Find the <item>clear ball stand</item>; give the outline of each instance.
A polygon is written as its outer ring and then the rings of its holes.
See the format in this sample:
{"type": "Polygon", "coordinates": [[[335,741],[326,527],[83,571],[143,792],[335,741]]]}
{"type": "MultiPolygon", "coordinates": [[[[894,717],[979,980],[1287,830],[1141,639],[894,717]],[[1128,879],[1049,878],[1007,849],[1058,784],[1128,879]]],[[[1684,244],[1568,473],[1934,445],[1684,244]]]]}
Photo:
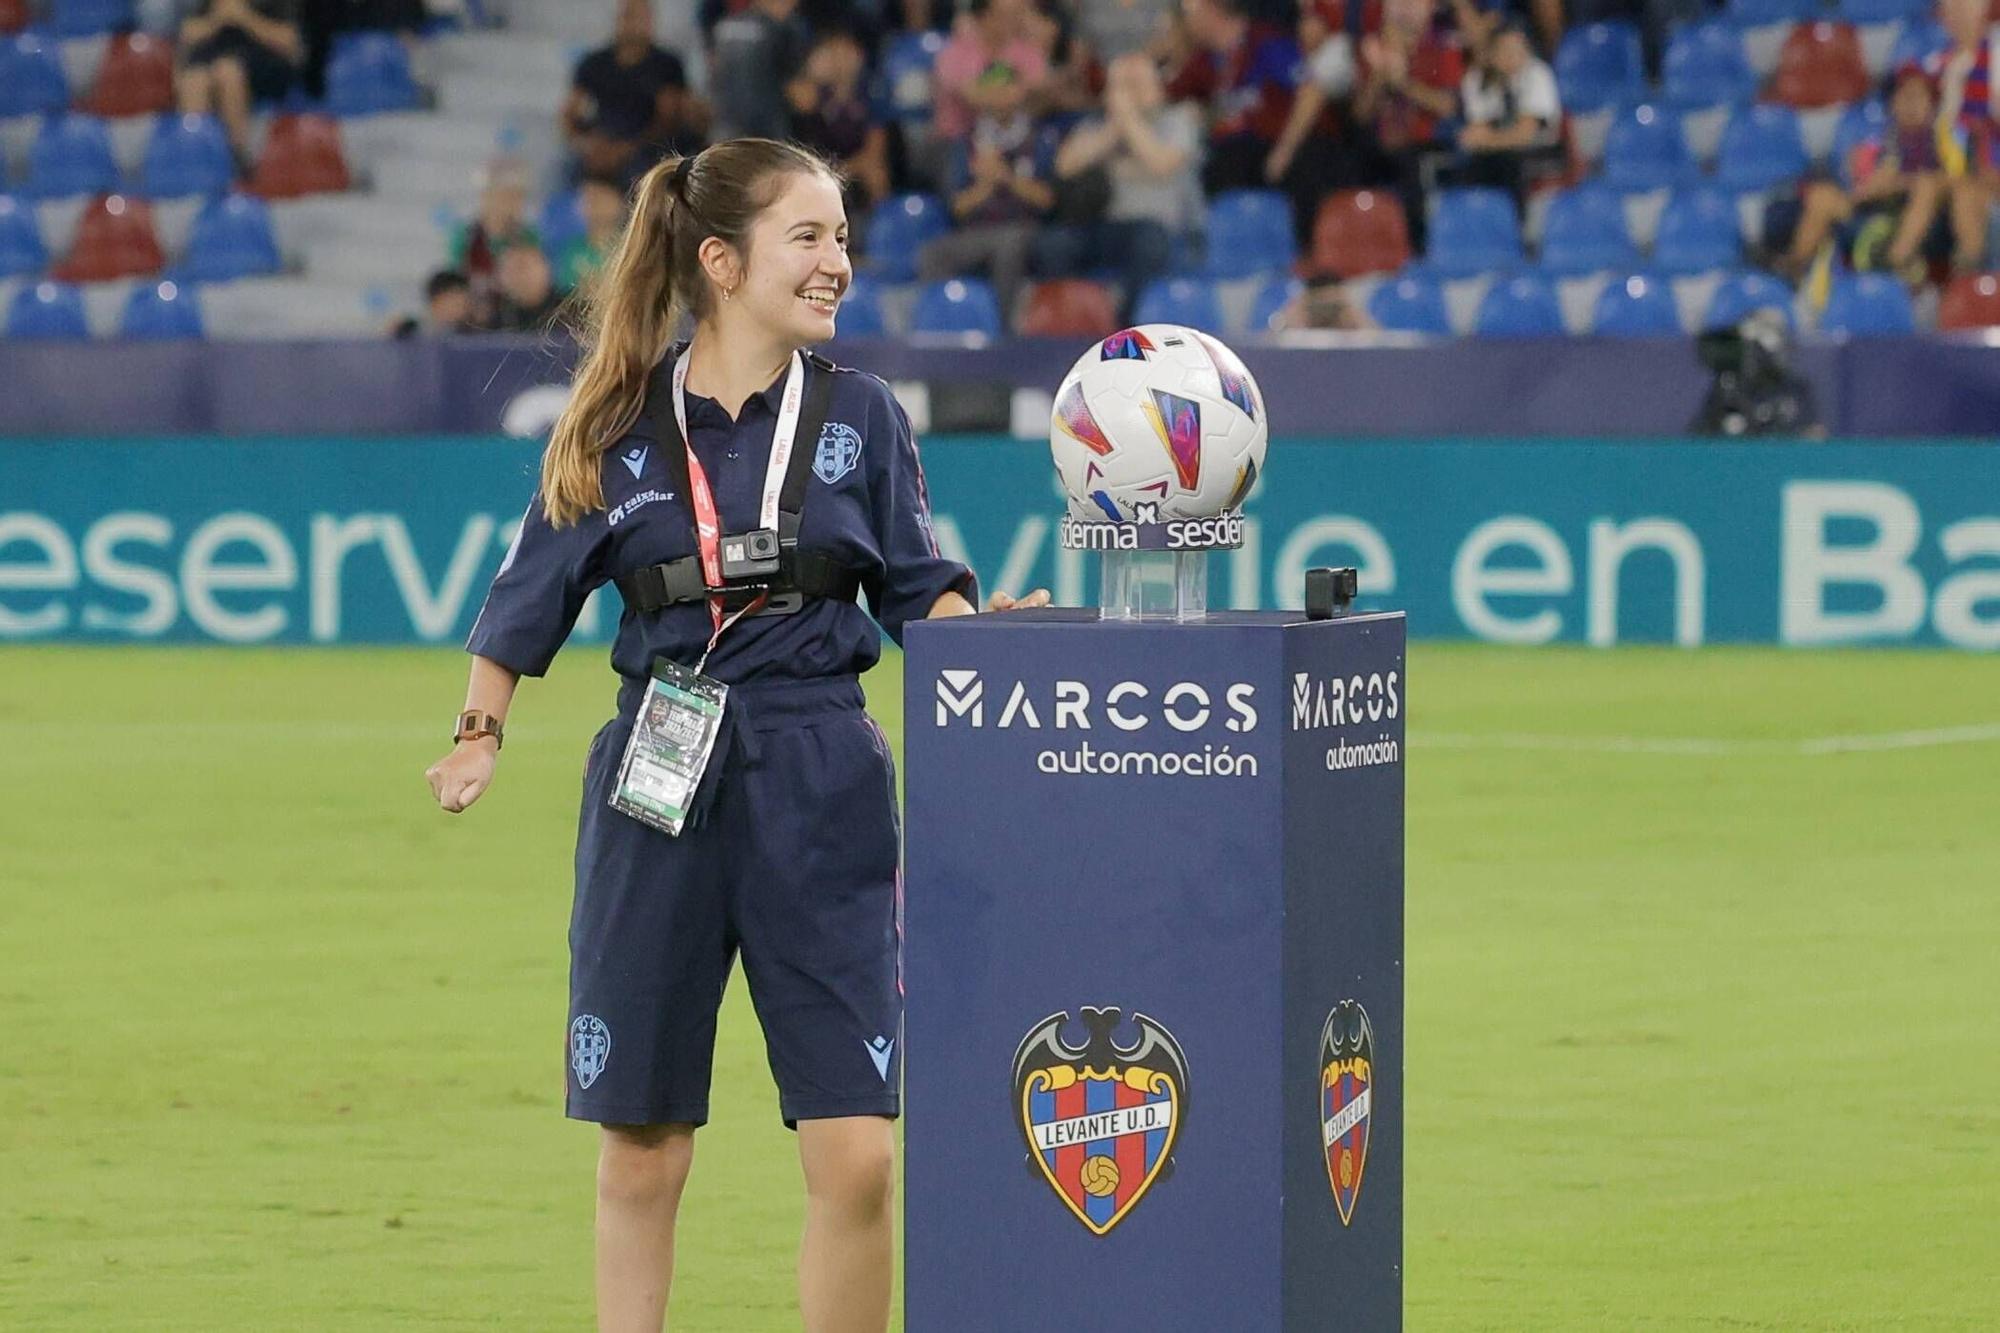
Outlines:
{"type": "Polygon", "coordinates": [[[1207,550],[1125,550],[1101,552],[1099,609],[1102,620],[1169,620],[1183,622],[1205,619],[1207,611],[1207,550]]]}

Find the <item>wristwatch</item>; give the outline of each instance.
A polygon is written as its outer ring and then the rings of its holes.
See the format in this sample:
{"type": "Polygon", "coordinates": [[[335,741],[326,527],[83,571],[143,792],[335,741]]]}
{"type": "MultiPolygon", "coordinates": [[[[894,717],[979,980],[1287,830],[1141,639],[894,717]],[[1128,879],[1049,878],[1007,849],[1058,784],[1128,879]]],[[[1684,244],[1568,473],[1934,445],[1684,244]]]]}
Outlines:
{"type": "Polygon", "coordinates": [[[455,742],[481,739],[491,736],[496,742],[496,750],[504,745],[502,721],[494,715],[476,710],[467,710],[459,715],[453,738],[455,742]]]}

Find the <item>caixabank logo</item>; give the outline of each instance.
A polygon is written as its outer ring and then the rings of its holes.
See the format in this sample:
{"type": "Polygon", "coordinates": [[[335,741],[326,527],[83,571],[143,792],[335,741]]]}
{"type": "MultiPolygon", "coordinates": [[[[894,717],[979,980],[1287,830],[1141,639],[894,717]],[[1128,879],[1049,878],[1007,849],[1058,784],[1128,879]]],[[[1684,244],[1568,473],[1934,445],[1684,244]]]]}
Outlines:
{"type": "Polygon", "coordinates": [[[988,681],[977,668],[943,668],[934,681],[935,727],[1065,734],[1046,737],[1057,743],[1034,754],[1035,769],[1048,774],[1209,778],[1256,777],[1260,769],[1256,755],[1238,752],[1235,738],[1253,733],[1259,722],[1255,685],[1242,681],[1210,684],[1191,680],[1156,682],[1126,679],[1106,685],[1061,678],[1040,686],[1020,679],[988,681]]]}
{"type": "Polygon", "coordinates": [[[1316,676],[1305,672],[1294,673],[1291,684],[1290,728],[1293,732],[1326,730],[1338,732],[1325,755],[1325,768],[1334,771],[1394,764],[1400,761],[1400,743],[1385,727],[1401,718],[1403,705],[1402,672],[1398,670],[1347,675],[1316,676]]]}
{"type": "Polygon", "coordinates": [[[1073,1215],[1095,1235],[1104,1236],[1125,1219],[1156,1183],[1169,1175],[1188,1107],[1188,1068],[1181,1045],[1161,1023],[1140,1012],[1130,1016],[1137,1037],[1122,1047],[1113,1037],[1123,1018],[1121,1009],[1083,1007],[1078,1014],[1088,1036],[1080,1047],[1068,1044],[1061,1034],[1071,1021],[1068,1012],[1055,1012],[1034,1025],[1018,1045],[1012,1068],[1013,1097],[1030,1164],[1073,1215]]]}
{"type": "Polygon", "coordinates": [[[1377,1089],[1372,1026],[1360,1002],[1345,999],[1334,1006],[1323,1027],[1320,1042],[1319,1116],[1322,1127],[1322,1145],[1331,1189],[1343,1224],[1350,1226],[1361,1189],[1368,1152],[1371,1116],[1377,1089]]]}

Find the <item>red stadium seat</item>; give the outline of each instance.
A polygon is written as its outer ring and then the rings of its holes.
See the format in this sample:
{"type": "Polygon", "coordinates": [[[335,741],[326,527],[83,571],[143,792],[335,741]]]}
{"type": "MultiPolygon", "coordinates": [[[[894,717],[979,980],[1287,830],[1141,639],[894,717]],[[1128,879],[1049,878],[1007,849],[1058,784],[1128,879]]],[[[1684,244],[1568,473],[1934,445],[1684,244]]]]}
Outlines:
{"type": "Polygon", "coordinates": [[[0,0],[0,33],[16,33],[26,26],[29,20],[29,14],[27,0],[0,0]]]}
{"type": "Polygon", "coordinates": [[[1943,330],[1968,330],[2000,327],[2000,275],[1986,273],[1962,275],[1953,280],[1943,293],[1938,312],[1938,329],[1943,330]]]}
{"type": "Polygon", "coordinates": [[[1867,99],[1873,89],[1857,30],[1847,23],[1818,22],[1796,25],[1785,40],[1765,99],[1803,110],[1843,105],[1867,99]]]}
{"type": "Polygon", "coordinates": [[[318,193],[337,193],[350,189],[351,179],[337,122],[327,116],[315,114],[291,114],[278,117],[273,123],[248,186],[249,192],[268,199],[291,198],[318,193]]]}
{"type": "Polygon", "coordinates": [[[1121,328],[1118,313],[1110,292],[1098,282],[1081,279],[1063,279],[1036,284],[1025,296],[1018,323],[1018,332],[1024,336],[1051,337],[1101,338],[1121,328]]]}
{"type": "Polygon", "coordinates": [[[1335,193],[1323,201],[1316,216],[1305,266],[1308,276],[1348,278],[1370,273],[1398,271],[1412,256],[1406,217],[1397,196],[1383,191],[1360,190],[1335,193]]]}
{"type": "Polygon", "coordinates": [[[58,281],[77,283],[101,282],[158,273],[164,266],[165,258],[155,233],[149,204],[120,194],[98,197],[80,216],[76,240],[67,258],[53,270],[58,281]]]}
{"type": "Polygon", "coordinates": [[[172,111],[175,105],[174,56],[171,44],[162,38],[141,33],[125,33],[111,38],[90,92],[80,105],[82,110],[101,117],[126,117],[172,111]]]}

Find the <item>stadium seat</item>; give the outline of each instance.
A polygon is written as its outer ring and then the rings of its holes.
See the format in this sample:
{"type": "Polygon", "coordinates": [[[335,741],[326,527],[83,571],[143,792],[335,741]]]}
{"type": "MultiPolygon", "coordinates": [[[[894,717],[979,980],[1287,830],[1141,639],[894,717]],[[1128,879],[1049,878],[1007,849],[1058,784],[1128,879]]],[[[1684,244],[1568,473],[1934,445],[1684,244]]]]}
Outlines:
{"type": "Polygon", "coordinates": [[[150,208],[143,200],[111,194],[94,200],[80,216],[76,239],[68,255],[52,274],[60,281],[76,283],[104,282],[156,274],[164,267],[165,259],[155,232],[150,208]]]}
{"type": "Polygon", "coordinates": [[[1533,273],[1519,273],[1497,281],[1482,300],[1475,322],[1474,333],[1481,338],[1562,336],[1566,331],[1554,287],[1546,277],[1533,273]]]}
{"type": "Polygon", "coordinates": [[[1941,297],[1938,314],[1937,327],[1944,331],[1983,329],[2000,327],[2000,276],[1991,273],[1959,275],[1947,286],[1941,297]]]}
{"type": "Polygon", "coordinates": [[[1290,209],[1285,194],[1271,190],[1236,190],[1216,195],[1209,203],[1206,226],[1207,246],[1206,275],[1223,281],[1289,271],[1297,258],[1290,209]]]}
{"type": "Polygon", "coordinates": [[[836,325],[838,337],[880,337],[888,334],[887,322],[873,283],[857,282],[848,287],[842,298],[837,314],[836,325]]]}
{"type": "Polygon", "coordinates": [[[1890,53],[1887,69],[1894,70],[1907,63],[1921,63],[1930,56],[1949,50],[1953,43],[1948,31],[1934,19],[1921,18],[1907,22],[1902,28],[1890,53]]]}
{"type": "Polygon", "coordinates": [[[1829,158],[1833,171],[1844,184],[1853,185],[1848,162],[1855,148],[1884,130],[1888,123],[1887,109],[1880,100],[1871,100],[1848,107],[1836,125],[1829,158]]]}
{"type": "Polygon", "coordinates": [[[1836,0],[1835,13],[1841,21],[1857,25],[1869,25],[1919,20],[1928,17],[1934,6],[1930,0],[1836,0]]]}
{"type": "Polygon", "coordinates": [[[175,107],[174,52],[168,41],[142,33],[121,33],[110,40],[88,96],[79,104],[82,110],[101,117],[126,117],[172,111],[175,107]]]}
{"type": "Polygon", "coordinates": [[[1681,333],[1677,308],[1670,286],[1661,279],[1635,274],[1608,283],[1596,299],[1590,330],[1600,336],[1623,337],[1648,337],[1675,336],[1681,333]]]}
{"type": "Polygon", "coordinates": [[[1588,184],[1559,193],[1550,202],[1543,223],[1540,253],[1540,268],[1554,275],[1576,275],[1630,268],[1638,263],[1638,254],[1628,235],[1622,202],[1614,191],[1588,184]]]}
{"type": "Polygon", "coordinates": [[[1184,325],[1210,332],[1222,332],[1225,324],[1220,298],[1213,282],[1197,278],[1158,279],[1146,285],[1134,307],[1133,324],[1164,323],[1184,325]]]}
{"type": "Polygon", "coordinates": [[[1523,260],[1519,223],[1512,197],[1503,190],[1468,188],[1440,190],[1434,197],[1425,265],[1442,277],[1466,277],[1490,270],[1516,268],[1523,260]]]}
{"type": "Polygon", "coordinates": [[[22,191],[43,198],[53,198],[114,193],[119,189],[119,175],[106,126],[94,117],[67,115],[48,119],[30,150],[30,164],[22,191]]]}
{"type": "Polygon", "coordinates": [[[248,187],[251,192],[267,199],[293,198],[318,193],[336,193],[350,189],[351,179],[337,122],[324,115],[308,113],[282,114],[273,122],[248,187]]]}
{"type": "Polygon", "coordinates": [[[0,37],[0,118],[37,114],[60,114],[69,107],[70,97],[66,76],[57,51],[33,35],[16,38],[0,37]]]}
{"type": "Polygon", "coordinates": [[[1739,108],[1724,128],[1717,153],[1716,181],[1725,187],[1739,191],[1763,190],[1806,174],[1810,164],[1798,116],[1788,105],[1757,104],[1739,108]]]}
{"type": "Polygon", "coordinates": [[[260,199],[233,193],[208,202],[194,220],[184,256],[173,272],[180,281],[227,282],[240,278],[281,272],[283,265],[268,206],[260,199]]]}
{"type": "Polygon", "coordinates": [[[16,292],[8,308],[5,333],[8,338],[51,340],[87,340],[89,333],[81,292],[75,287],[51,281],[44,281],[23,287],[16,292]]]}
{"type": "Polygon", "coordinates": [[[1023,301],[1016,330],[1024,336],[1100,339],[1121,328],[1116,304],[1109,290],[1099,283],[1085,279],[1062,279],[1039,283],[1029,289],[1023,301]]]}
{"type": "Polygon", "coordinates": [[[1305,285],[1296,279],[1274,276],[1266,281],[1257,291],[1251,305],[1246,331],[1252,333],[1263,333],[1271,330],[1276,316],[1295,298],[1303,292],[1305,285]]]}
{"type": "Polygon", "coordinates": [[[1717,287],[1703,321],[1703,329],[1731,328],[1759,309],[1772,308],[1781,311],[1788,327],[1796,326],[1794,292],[1772,274],[1760,272],[1738,272],[1729,276],[1717,287]]]}
{"type": "Polygon", "coordinates": [[[1663,106],[1643,102],[1620,111],[1609,128],[1604,148],[1604,179],[1615,188],[1628,192],[1667,188],[1690,179],[1696,173],[1678,115],[1663,106]]]}
{"type": "Polygon", "coordinates": [[[18,32],[28,24],[30,16],[28,6],[28,0],[0,0],[0,35],[18,32]]]}
{"type": "Polygon", "coordinates": [[[326,109],[336,116],[349,117],[411,109],[422,105],[422,94],[413,76],[406,47],[396,35],[386,32],[350,32],[338,36],[324,76],[326,109]]]}
{"type": "Polygon", "coordinates": [[[196,289],[169,281],[141,284],[128,297],[120,327],[121,336],[127,339],[144,340],[200,339],[205,335],[196,289]]]}
{"type": "Polygon", "coordinates": [[[1679,191],[1670,196],[1662,212],[1652,254],[1651,267],[1670,277],[1733,268],[1740,262],[1742,244],[1740,223],[1735,201],[1727,192],[1708,185],[1679,191]]]}
{"type": "Polygon", "coordinates": [[[1710,21],[1687,25],[1677,30],[1667,46],[1663,63],[1663,80],[1666,102],[1678,108],[1695,108],[1748,102],[1756,95],[1758,79],[1749,63],[1739,32],[1726,22],[1710,21]]]}
{"type": "Polygon", "coordinates": [[[1820,21],[1802,24],[1792,30],[1783,43],[1767,95],[1772,101],[1795,108],[1812,109],[1842,105],[1868,97],[1872,87],[1859,35],[1851,24],[1820,21]]]}
{"type": "Polygon", "coordinates": [[[1620,20],[1581,24],[1564,34],[1553,63],[1565,110],[1587,112],[1612,106],[1643,94],[1645,79],[1641,39],[1636,27],[1620,20]]]}
{"type": "Polygon", "coordinates": [[[50,15],[52,30],[60,37],[85,37],[131,29],[135,25],[134,0],[51,0],[50,15]]]}
{"type": "Polygon", "coordinates": [[[40,232],[37,216],[31,204],[8,195],[0,195],[0,279],[41,273],[48,265],[48,254],[40,232]]]}
{"type": "Polygon", "coordinates": [[[1369,296],[1368,315],[1383,330],[1450,337],[1452,331],[1441,285],[1430,277],[1404,274],[1383,283],[1369,296]]]}
{"type": "Polygon", "coordinates": [[[888,42],[883,52],[881,71],[889,102],[899,120],[911,123],[927,122],[931,117],[933,106],[932,70],[945,42],[944,34],[933,31],[900,33],[888,42]]]}
{"type": "Polygon", "coordinates": [[[1820,12],[1819,0],[1727,0],[1726,13],[1729,20],[1740,28],[1751,28],[1810,21],[1820,12]]]}
{"type": "Polygon", "coordinates": [[[949,213],[943,201],[928,194],[906,194],[887,197],[872,209],[866,234],[866,267],[883,281],[893,282],[909,281],[915,277],[917,254],[924,244],[951,228],[949,213]]]}
{"type": "Polygon", "coordinates": [[[553,263],[571,243],[583,237],[587,229],[582,213],[579,193],[574,190],[562,190],[549,195],[544,201],[537,218],[537,229],[542,248],[553,263]]]}
{"type": "Polygon", "coordinates": [[[1821,332],[1868,336],[1897,336],[1915,332],[1915,316],[1909,290],[1898,278],[1881,273],[1839,274],[1833,281],[1827,304],[1818,322],[1821,332]]]}
{"type": "Polygon", "coordinates": [[[159,118],[145,152],[140,175],[141,188],[148,197],[158,199],[214,195],[227,191],[235,175],[235,165],[228,141],[220,122],[208,115],[169,115],[159,118]]]}
{"type": "Polygon", "coordinates": [[[989,283],[979,279],[953,279],[928,284],[919,291],[912,313],[912,332],[923,334],[973,334],[995,337],[1001,336],[1003,325],[998,299],[989,283]]]}
{"type": "Polygon", "coordinates": [[[1407,223],[1401,201],[1392,193],[1372,189],[1336,192],[1324,199],[1317,210],[1306,267],[1313,276],[1351,278],[1365,274],[1395,272],[1408,262],[1411,252],[1407,223]]]}

